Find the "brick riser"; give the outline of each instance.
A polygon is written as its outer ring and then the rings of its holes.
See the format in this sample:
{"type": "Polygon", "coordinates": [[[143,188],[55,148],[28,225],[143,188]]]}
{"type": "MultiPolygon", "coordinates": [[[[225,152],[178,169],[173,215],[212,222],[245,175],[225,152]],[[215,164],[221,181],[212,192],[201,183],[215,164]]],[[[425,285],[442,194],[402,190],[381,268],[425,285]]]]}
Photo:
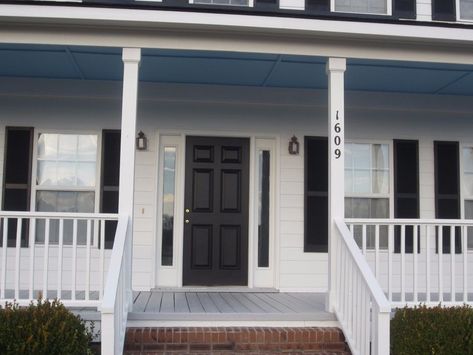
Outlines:
{"type": "Polygon", "coordinates": [[[127,328],[125,343],[125,355],[174,353],[187,354],[218,354],[222,353],[267,354],[281,353],[329,355],[350,355],[341,329],[336,328],[257,328],[217,328],[127,328]]]}

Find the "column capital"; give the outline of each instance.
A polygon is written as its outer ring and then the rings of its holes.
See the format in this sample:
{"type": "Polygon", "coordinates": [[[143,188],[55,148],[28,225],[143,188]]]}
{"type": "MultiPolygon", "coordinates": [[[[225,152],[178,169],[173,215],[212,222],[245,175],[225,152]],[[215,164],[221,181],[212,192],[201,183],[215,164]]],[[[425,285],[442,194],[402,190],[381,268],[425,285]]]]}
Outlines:
{"type": "Polygon", "coordinates": [[[141,60],[141,48],[123,48],[122,57],[123,62],[130,62],[139,63],[141,60]]]}
{"type": "Polygon", "coordinates": [[[327,75],[331,72],[345,72],[346,70],[346,58],[330,57],[327,60],[326,69],[327,75]]]}

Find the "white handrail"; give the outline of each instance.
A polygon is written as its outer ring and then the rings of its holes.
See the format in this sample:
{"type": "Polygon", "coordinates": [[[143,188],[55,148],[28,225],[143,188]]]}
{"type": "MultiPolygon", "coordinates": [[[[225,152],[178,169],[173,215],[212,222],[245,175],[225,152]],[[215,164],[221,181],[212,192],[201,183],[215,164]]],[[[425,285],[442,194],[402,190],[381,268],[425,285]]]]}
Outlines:
{"type": "Polygon", "coordinates": [[[366,355],[364,354],[381,355],[389,354],[390,315],[391,307],[388,301],[370,268],[355,242],[352,234],[348,229],[343,220],[335,219],[337,231],[333,245],[336,250],[332,251],[336,256],[336,270],[334,292],[336,299],[334,303],[335,311],[343,330],[348,343],[353,354],[366,355]]]}
{"type": "Polygon", "coordinates": [[[0,217],[11,218],[35,218],[64,219],[89,220],[118,220],[118,214],[91,213],[86,213],[64,212],[54,212],[18,211],[4,211],[0,210],[0,217]]]}
{"type": "Polygon", "coordinates": [[[349,224],[362,225],[362,224],[369,225],[416,225],[420,224],[431,225],[442,225],[448,226],[452,225],[459,226],[467,225],[468,226],[473,225],[473,220],[463,219],[395,219],[373,218],[345,218],[344,220],[346,224],[351,225],[349,224]]]}
{"type": "Polygon", "coordinates": [[[116,232],[114,246],[112,253],[101,309],[101,344],[102,354],[107,355],[117,355],[123,352],[124,341],[128,311],[130,307],[128,294],[130,285],[129,278],[131,278],[128,262],[128,255],[131,251],[129,247],[128,238],[131,238],[131,230],[129,230],[128,216],[120,216],[116,232]]]}

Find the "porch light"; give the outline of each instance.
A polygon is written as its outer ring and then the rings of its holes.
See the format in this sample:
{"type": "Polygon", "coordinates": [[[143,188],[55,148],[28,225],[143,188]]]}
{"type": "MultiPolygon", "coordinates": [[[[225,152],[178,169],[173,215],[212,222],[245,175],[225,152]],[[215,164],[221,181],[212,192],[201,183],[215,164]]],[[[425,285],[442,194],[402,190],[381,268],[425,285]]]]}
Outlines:
{"type": "Polygon", "coordinates": [[[136,148],[141,151],[146,150],[147,148],[147,138],[143,132],[141,130],[138,134],[138,136],[136,139],[136,148]]]}
{"type": "Polygon", "coordinates": [[[298,155],[299,153],[299,149],[300,145],[296,136],[294,135],[291,139],[289,143],[288,150],[290,155],[298,155]]]}

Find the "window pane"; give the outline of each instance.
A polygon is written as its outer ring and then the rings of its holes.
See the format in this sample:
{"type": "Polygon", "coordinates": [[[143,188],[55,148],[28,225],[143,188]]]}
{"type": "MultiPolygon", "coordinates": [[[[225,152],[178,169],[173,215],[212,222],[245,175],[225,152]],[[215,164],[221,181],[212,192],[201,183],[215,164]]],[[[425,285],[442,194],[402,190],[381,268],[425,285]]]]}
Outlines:
{"type": "Polygon", "coordinates": [[[269,267],[269,211],[270,199],[269,195],[270,189],[270,151],[259,151],[259,158],[258,162],[259,166],[258,197],[258,267],[269,267]]]}
{"type": "Polygon", "coordinates": [[[96,183],[96,164],[94,163],[77,163],[77,179],[76,184],[77,186],[86,187],[94,187],[96,183]]]}
{"type": "Polygon", "coordinates": [[[373,179],[372,184],[373,182],[372,192],[375,193],[388,193],[389,191],[389,173],[386,171],[373,171],[373,179]]]}
{"type": "Polygon", "coordinates": [[[65,135],[61,134],[58,138],[59,139],[58,144],[58,159],[63,160],[75,160],[76,158],[77,150],[77,146],[78,136],[76,135],[65,135]]]}
{"type": "Polygon", "coordinates": [[[175,182],[176,147],[164,147],[163,192],[163,217],[162,224],[163,222],[162,233],[162,265],[169,266],[173,265],[173,237],[174,215],[175,182]]]}
{"type": "Polygon", "coordinates": [[[352,144],[351,147],[352,153],[353,165],[354,169],[370,169],[371,167],[371,145],[369,144],[352,144]]]}
{"type": "Polygon", "coordinates": [[[460,18],[463,19],[473,20],[473,0],[460,0],[460,18]]]}
{"type": "Polygon", "coordinates": [[[75,186],[76,184],[76,167],[75,163],[65,162],[59,162],[57,163],[56,172],[56,185],[61,186],[75,186]]]}
{"type": "Polygon", "coordinates": [[[38,144],[38,157],[46,159],[56,159],[57,157],[57,152],[58,136],[55,134],[41,134],[39,135],[38,144]]]}
{"type": "Polygon", "coordinates": [[[345,170],[345,193],[348,194],[349,194],[354,192],[353,183],[353,171],[351,170],[345,170]]]}
{"type": "Polygon", "coordinates": [[[387,14],[387,0],[335,0],[335,11],[346,12],[364,13],[373,14],[387,14]]]}
{"type": "Polygon", "coordinates": [[[57,183],[56,162],[48,161],[38,161],[37,178],[37,184],[39,185],[46,186],[50,186],[57,185],[57,183]]]}
{"type": "Polygon", "coordinates": [[[371,182],[370,171],[364,170],[355,170],[354,173],[354,192],[357,193],[370,193],[371,191],[371,182]]]}
{"type": "MultiPolygon", "coordinates": [[[[466,199],[464,209],[465,207],[465,219],[473,219],[473,200],[467,200],[466,199]]],[[[468,234],[467,243],[468,249],[473,249],[473,227],[468,227],[468,234]]]]}
{"type": "Polygon", "coordinates": [[[77,149],[78,160],[96,161],[97,143],[97,136],[93,135],[79,135],[78,138],[78,151],[77,149]]]}
{"type": "Polygon", "coordinates": [[[385,169],[385,170],[389,169],[389,163],[388,146],[386,145],[374,144],[372,147],[372,168],[375,169],[385,169]]]}

